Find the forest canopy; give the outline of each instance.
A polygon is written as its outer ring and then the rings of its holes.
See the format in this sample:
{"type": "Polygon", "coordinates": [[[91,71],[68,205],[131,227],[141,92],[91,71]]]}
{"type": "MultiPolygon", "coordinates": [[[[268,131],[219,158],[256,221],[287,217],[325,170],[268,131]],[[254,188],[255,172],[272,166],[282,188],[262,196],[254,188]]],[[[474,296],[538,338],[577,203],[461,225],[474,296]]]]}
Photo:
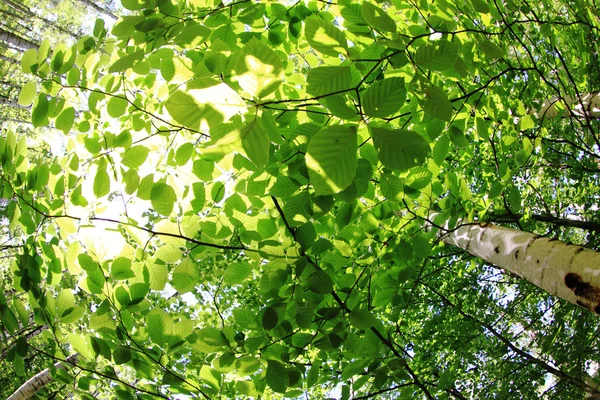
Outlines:
{"type": "MultiPolygon", "coordinates": [[[[600,164],[599,8],[592,0],[348,1],[307,1],[121,0],[122,10],[82,0],[100,18],[87,30],[63,24],[40,37],[27,36],[23,27],[0,31],[5,66],[18,69],[0,108],[0,180],[4,260],[0,312],[3,341],[0,364],[8,377],[2,390],[12,399],[57,397],[141,399],[202,398],[470,399],[503,398],[600,398],[599,362],[600,262],[597,220],[600,164]]],[[[48,19],[48,13],[5,1],[6,11],[48,19]]]]}

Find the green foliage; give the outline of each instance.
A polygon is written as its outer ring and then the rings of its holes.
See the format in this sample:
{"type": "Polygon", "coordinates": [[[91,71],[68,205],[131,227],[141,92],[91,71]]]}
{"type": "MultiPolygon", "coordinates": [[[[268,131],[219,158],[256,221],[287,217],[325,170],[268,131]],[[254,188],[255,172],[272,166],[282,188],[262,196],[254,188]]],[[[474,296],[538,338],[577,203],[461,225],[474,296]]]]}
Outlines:
{"type": "Polygon", "coordinates": [[[593,392],[591,366],[600,363],[600,353],[590,343],[597,334],[597,321],[525,283],[441,244],[431,226],[455,225],[460,218],[492,219],[502,215],[501,222],[597,247],[598,239],[556,225],[551,232],[533,218],[543,212],[570,216],[578,206],[587,220],[597,208],[593,194],[598,190],[598,127],[593,118],[538,119],[535,112],[547,99],[592,91],[579,53],[582,34],[598,31],[598,20],[583,1],[572,4],[574,12],[561,12],[566,3],[412,2],[312,2],[284,3],[122,0],[128,12],[107,32],[103,23],[96,23],[93,38],[24,52],[20,67],[32,76],[19,95],[19,105],[30,107],[33,126],[55,128],[62,148],[55,159],[29,158],[27,138],[7,131],[0,139],[1,186],[10,228],[23,234],[23,246],[10,271],[11,298],[0,297],[0,316],[8,341],[6,358],[20,376],[28,373],[25,362],[31,354],[41,354],[53,363],[76,351],[80,367],[52,374],[83,398],[97,390],[106,398],[170,398],[184,396],[211,398],[327,398],[341,391],[342,398],[538,398],[545,389],[547,397],[579,398],[593,392]],[[47,329],[40,340],[50,351],[24,339],[30,316],[47,329]],[[425,222],[433,211],[440,212],[435,221],[425,222]]]}

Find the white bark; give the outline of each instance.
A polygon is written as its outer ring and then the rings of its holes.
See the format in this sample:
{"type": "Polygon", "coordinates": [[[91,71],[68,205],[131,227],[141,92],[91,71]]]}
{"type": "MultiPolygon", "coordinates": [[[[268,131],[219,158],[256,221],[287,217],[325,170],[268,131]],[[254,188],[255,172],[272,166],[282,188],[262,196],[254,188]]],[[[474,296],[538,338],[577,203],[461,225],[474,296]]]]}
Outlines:
{"type": "MultiPolygon", "coordinates": [[[[42,371],[28,380],[11,395],[7,400],[26,400],[34,396],[36,392],[40,390],[44,386],[54,379],[50,374],[50,369],[42,371]]],[[[58,362],[54,364],[54,367],[58,369],[67,369],[76,364],[78,360],[78,354],[75,353],[62,362],[58,362]]]]}
{"type": "Polygon", "coordinates": [[[568,95],[560,98],[557,96],[545,101],[542,107],[534,114],[539,118],[550,119],[564,115],[571,115],[583,118],[600,118],[600,92],[594,93],[584,93],[580,95],[581,99],[576,97],[574,98],[568,95]],[[556,106],[559,102],[565,109],[564,113],[561,111],[556,106]]]}
{"type": "Polygon", "coordinates": [[[477,257],[527,280],[551,294],[600,314],[600,253],[580,246],[567,244],[561,241],[538,236],[530,233],[488,224],[473,223],[463,225],[447,233],[441,233],[440,237],[444,242],[458,247],[477,257]]]}
{"type": "Polygon", "coordinates": [[[93,8],[99,12],[113,19],[113,20],[117,20],[118,18],[115,14],[96,4],[94,1],[90,0],[78,0],[80,1],[84,4],[88,6],[93,8]]]}
{"type": "Polygon", "coordinates": [[[38,49],[39,47],[38,45],[18,35],[8,31],[6,31],[0,28],[0,40],[5,42],[15,48],[23,50],[32,49],[38,49]]]}

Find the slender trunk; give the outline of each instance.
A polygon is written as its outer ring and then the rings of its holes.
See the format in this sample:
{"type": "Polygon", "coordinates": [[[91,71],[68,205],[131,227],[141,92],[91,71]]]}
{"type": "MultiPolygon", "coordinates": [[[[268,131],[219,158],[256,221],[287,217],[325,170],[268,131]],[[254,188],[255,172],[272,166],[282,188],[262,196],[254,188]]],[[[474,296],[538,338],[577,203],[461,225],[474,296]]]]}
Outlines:
{"type": "MultiPolygon", "coordinates": [[[[50,20],[46,18],[42,15],[33,14],[28,16],[33,18],[38,19],[48,28],[62,33],[66,35],[70,36],[75,39],[79,39],[80,36],[63,28],[55,22],[50,20]]],[[[6,15],[15,20],[23,20],[23,18],[15,13],[5,10],[0,9],[0,13],[6,15]]]]}
{"type": "Polygon", "coordinates": [[[0,0],[4,3],[16,11],[19,12],[32,16],[33,12],[27,7],[21,4],[15,2],[11,0],[0,0]]]}
{"type": "Polygon", "coordinates": [[[580,98],[570,96],[568,95],[561,97],[556,96],[550,99],[546,100],[540,109],[535,114],[538,118],[551,119],[560,116],[568,116],[570,115],[585,118],[600,118],[600,92],[581,93],[580,98]],[[565,109],[564,113],[560,111],[556,105],[560,103],[565,109]]]}
{"type": "Polygon", "coordinates": [[[0,60],[17,65],[20,65],[20,62],[17,60],[8,56],[2,55],[0,55],[0,60]]]}
{"type": "Polygon", "coordinates": [[[474,256],[525,279],[551,294],[600,314],[600,253],[577,245],[570,245],[558,240],[553,240],[526,232],[483,223],[461,224],[456,229],[440,234],[440,238],[446,243],[460,248],[474,256]]]}
{"type": "Polygon", "coordinates": [[[90,0],[78,0],[82,3],[109,17],[115,20],[119,19],[118,18],[115,14],[98,5],[94,2],[90,0]]]}
{"type": "Polygon", "coordinates": [[[24,50],[31,49],[38,49],[40,46],[26,39],[11,32],[4,30],[0,28],[0,40],[5,42],[13,47],[24,50]]]}
{"type": "Polygon", "coordinates": [[[18,108],[29,108],[24,106],[23,106],[17,102],[2,96],[0,96],[0,106],[8,106],[18,108]]]}
{"type": "MultiPolygon", "coordinates": [[[[32,397],[44,386],[53,380],[53,379],[50,373],[50,369],[42,371],[27,381],[12,394],[7,400],[26,400],[32,397]]],[[[57,369],[67,369],[77,364],[79,354],[75,353],[62,362],[58,362],[53,365],[57,369]]]]}
{"type": "MultiPolygon", "coordinates": [[[[7,16],[0,19],[0,25],[8,31],[11,31],[27,40],[31,39],[32,33],[32,29],[30,25],[23,23],[23,19],[18,17],[14,18],[7,16]],[[10,20],[15,25],[4,23],[10,20]]],[[[0,10],[3,14],[7,13],[3,10],[0,10]]]]}

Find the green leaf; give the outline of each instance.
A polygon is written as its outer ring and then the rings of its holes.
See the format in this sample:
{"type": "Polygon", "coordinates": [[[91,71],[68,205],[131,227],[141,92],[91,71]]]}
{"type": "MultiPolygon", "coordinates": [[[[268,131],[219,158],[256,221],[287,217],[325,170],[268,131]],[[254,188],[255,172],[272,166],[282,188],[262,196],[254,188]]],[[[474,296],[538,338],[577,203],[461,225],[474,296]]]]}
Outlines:
{"type": "Polygon", "coordinates": [[[107,104],[107,111],[109,115],[114,118],[118,118],[125,114],[126,109],[129,104],[126,98],[119,96],[114,96],[110,98],[107,104]]]}
{"type": "Polygon", "coordinates": [[[166,216],[170,215],[173,209],[174,204],[177,199],[176,194],[174,190],[169,184],[158,182],[153,184],[150,196],[150,198],[153,208],[159,213],[166,216]]]}
{"type": "Polygon", "coordinates": [[[194,21],[190,21],[187,25],[180,33],[175,36],[175,41],[180,47],[188,49],[195,49],[206,41],[209,37],[211,33],[210,29],[194,21]]]}
{"type": "Polygon", "coordinates": [[[32,112],[32,123],[34,127],[39,127],[48,125],[48,113],[49,103],[47,98],[45,94],[40,93],[33,107],[32,112]]]}
{"type": "Polygon", "coordinates": [[[267,134],[258,118],[253,118],[238,129],[234,129],[218,139],[209,146],[203,149],[202,153],[207,155],[214,154],[224,155],[234,151],[238,151],[244,154],[260,169],[264,168],[268,161],[269,157],[269,153],[270,141],[267,134]]]}
{"type": "Polygon", "coordinates": [[[209,71],[215,74],[221,74],[224,70],[228,64],[231,51],[228,45],[219,39],[214,39],[209,48],[205,51],[204,56],[204,61],[205,65],[209,71]]]}
{"type": "Polygon", "coordinates": [[[282,61],[270,47],[253,37],[245,46],[239,54],[237,58],[236,67],[236,78],[240,86],[253,97],[262,98],[275,91],[283,81],[284,73],[282,61]]]}
{"type": "Polygon", "coordinates": [[[153,308],[148,314],[146,318],[146,326],[151,340],[158,345],[163,346],[167,343],[168,334],[172,325],[172,321],[170,316],[161,308],[153,308]]]}
{"type": "Polygon", "coordinates": [[[433,44],[429,44],[420,46],[415,55],[414,60],[420,67],[435,71],[443,71],[453,67],[458,57],[458,46],[456,43],[445,40],[441,40],[433,44]]]}
{"type": "Polygon", "coordinates": [[[285,393],[287,389],[289,383],[289,379],[288,374],[285,368],[284,364],[274,360],[267,360],[268,365],[266,375],[266,379],[267,383],[271,389],[275,392],[280,393],[285,393]]]}
{"type": "Polygon", "coordinates": [[[362,5],[362,15],[368,24],[373,28],[379,31],[384,32],[396,32],[396,23],[384,10],[368,1],[364,1],[362,5]]]}
{"type": "Polygon", "coordinates": [[[450,137],[451,141],[458,147],[461,148],[465,148],[469,146],[469,143],[462,130],[455,126],[451,126],[450,131],[450,137]]]}
{"type": "Polygon", "coordinates": [[[59,318],[65,316],[72,311],[75,305],[75,299],[73,294],[70,289],[63,289],[58,295],[56,299],[57,314],[59,318]]]}
{"type": "Polygon", "coordinates": [[[124,154],[121,163],[127,167],[135,169],[141,166],[145,161],[148,155],[149,151],[147,147],[141,145],[137,145],[129,148],[124,154]]]}
{"type": "Polygon", "coordinates": [[[317,237],[317,233],[314,226],[311,222],[307,222],[297,228],[296,233],[296,239],[301,246],[303,250],[308,250],[314,243],[317,237]]]}
{"type": "Polygon", "coordinates": [[[333,292],[333,282],[330,276],[325,272],[321,270],[318,270],[307,277],[307,282],[309,289],[317,293],[326,294],[333,292]]]}
{"type": "Polygon", "coordinates": [[[106,163],[102,163],[98,165],[96,174],[94,179],[93,186],[94,195],[99,198],[103,197],[110,193],[110,189],[111,185],[110,178],[107,172],[107,167],[106,163]]]}
{"type": "Polygon", "coordinates": [[[225,185],[221,182],[215,182],[212,187],[211,190],[211,197],[214,203],[218,203],[222,201],[225,195],[225,185]]]}
{"type": "Polygon", "coordinates": [[[228,120],[233,116],[239,114],[244,114],[246,111],[246,105],[243,99],[230,87],[225,83],[210,79],[195,80],[187,83],[187,91],[177,90],[166,100],[165,105],[166,109],[176,122],[190,129],[197,130],[217,126],[228,120]]]}
{"type": "Polygon", "coordinates": [[[336,57],[347,52],[347,41],[343,32],[341,31],[330,22],[322,20],[315,16],[313,16],[306,19],[305,24],[305,32],[306,38],[309,44],[314,50],[326,55],[336,57]]]}
{"type": "Polygon", "coordinates": [[[362,103],[366,114],[373,117],[383,118],[391,116],[397,112],[404,104],[406,97],[406,86],[405,88],[404,78],[393,77],[382,80],[376,82],[368,88],[362,98],[362,103]]]}
{"type": "Polygon", "coordinates": [[[306,162],[311,182],[314,187],[316,196],[333,194],[342,191],[352,183],[356,174],[357,163],[357,143],[356,126],[350,125],[338,125],[324,128],[312,138],[307,147],[306,162]]]}
{"type": "Polygon", "coordinates": [[[23,85],[21,89],[18,100],[18,103],[23,106],[27,106],[31,105],[34,100],[37,93],[37,87],[35,81],[30,81],[23,85]]]}
{"type": "Polygon", "coordinates": [[[145,54],[144,50],[138,50],[134,52],[123,56],[118,58],[111,66],[107,72],[112,73],[121,72],[133,67],[136,63],[140,61],[144,58],[145,54]]]}
{"type": "Polygon", "coordinates": [[[484,1],[486,0],[471,0],[471,2],[475,10],[476,11],[480,13],[487,14],[491,11],[490,10],[489,5],[484,1]]]}
{"type": "Polygon", "coordinates": [[[181,294],[186,293],[192,291],[199,281],[200,276],[198,270],[198,266],[191,258],[186,258],[173,270],[172,277],[172,284],[175,289],[181,294]]]}
{"type": "Polygon", "coordinates": [[[75,111],[73,107],[67,107],[59,114],[55,121],[55,127],[63,132],[65,135],[69,133],[73,125],[75,117],[75,111]]]}
{"type": "Polygon", "coordinates": [[[20,327],[17,319],[13,312],[9,307],[5,305],[1,305],[0,307],[1,319],[2,323],[9,333],[13,333],[17,331],[20,327]]]}
{"type": "Polygon", "coordinates": [[[276,327],[279,321],[279,319],[277,311],[274,307],[268,307],[265,311],[262,318],[262,325],[265,330],[270,330],[276,327]]]}
{"type": "Polygon", "coordinates": [[[349,319],[352,325],[361,330],[367,330],[372,327],[376,325],[377,320],[369,310],[362,308],[361,309],[355,310],[350,313],[349,319]]]}
{"type": "Polygon", "coordinates": [[[521,206],[522,200],[520,191],[515,185],[511,185],[509,188],[508,193],[508,200],[511,207],[514,212],[520,212],[521,210],[521,206]]]}
{"type": "Polygon", "coordinates": [[[318,97],[343,91],[348,91],[356,86],[359,77],[351,66],[323,66],[309,70],[307,78],[307,92],[314,96],[318,97]]]}
{"type": "Polygon", "coordinates": [[[482,40],[478,42],[480,48],[485,55],[493,59],[500,59],[504,57],[504,50],[496,44],[488,40],[482,40]]]}
{"type": "Polygon", "coordinates": [[[242,283],[245,279],[249,277],[252,271],[252,267],[248,263],[242,262],[231,262],[227,267],[224,273],[223,278],[224,282],[230,285],[242,283]]]}
{"type": "Polygon", "coordinates": [[[430,147],[428,142],[416,132],[402,129],[392,130],[371,125],[369,127],[374,145],[378,151],[378,158],[384,166],[393,169],[406,170],[414,166],[422,165],[430,152],[430,147]]]}
{"type": "Polygon", "coordinates": [[[453,112],[453,107],[445,92],[440,88],[436,86],[431,86],[426,90],[425,99],[422,103],[423,110],[433,117],[446,121],[451,121],[453,112]]]}
{"type": "Polygon", "coordinates": [[[111,267],[111,275],[113,279],[118,280],[123,280],[131,278],[135,276],[131,268],[132,264],[130,259],[123,257],[119,257],[113,260],[111,267]]]}
{"type": "Polygon", "coordinates": [[[356,109],[351,107],[347,105],[347,101],[345,95],[335,95],[331,96],[328,96],[320,100],[323,105],[328,108],[331,113],[335,116],[342,119],[351,120],[355,119],[358,115],[356,109]]]}
{"type": "Polygon", "coordinates": [[[177,150],[175,155],[175,159],[177,163],[177,165],[182,166],[186,164],[190,159],[194,153],[194,145],[191,143],[187,142],[180,146],[177,150]]]}
{"type": "Polygon", "coordinates": [[[118,347],[113,350],[112,356],[115,363],[119,365],[122,364],[126,363],[131,360],[132,356],[131,350],[129,348],[123,347],[118,347]]]}
{"type": "Polygon", "coordinates": [[[440,167],[448,154],[449,150],[450,141],[447,135],[443,135],[438,138],[436,143],[433,148],[432,157],[435,163],[440,167]]]}
{"type": "Polygon", "coordinates": [[[25,74],[36,73],[38,69],[39,64],[38,63],[38,53],[37,49],[33,48],[24,52],[21,59],[21,65],[22,69],[25,74]]]}

